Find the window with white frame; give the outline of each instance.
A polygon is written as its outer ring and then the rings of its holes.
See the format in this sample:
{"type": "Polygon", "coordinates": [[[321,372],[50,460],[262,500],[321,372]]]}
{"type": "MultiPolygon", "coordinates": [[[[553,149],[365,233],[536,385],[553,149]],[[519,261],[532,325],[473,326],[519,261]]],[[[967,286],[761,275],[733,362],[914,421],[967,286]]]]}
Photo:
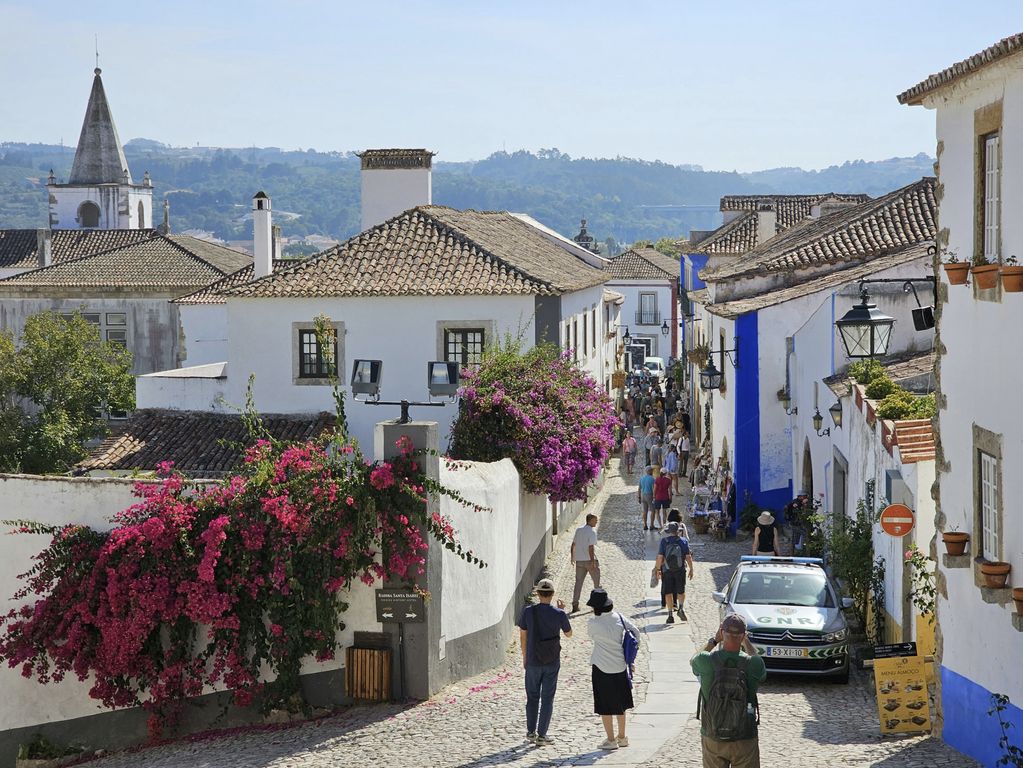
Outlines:
{"type": "Polygon", "coordinates": [[[992,263],[997,261],[999,257],[1000,213],[1000,139],[998,132],[983,137],[983,197],[982,204],[983,226],[983,255],[992,263]]]}
{"type": "Polygon", "coordinates": [[[979,482],[980,519],[982,531],[982,555],[986,560],[1000,561],[999,550],[998,489],[998,458],[979,450],[978,460],[980,473],[979,482]]]}
{"type": "MultiPolygon", "coordinates": [[[[128,333],[127,312],[107,312],[79,311],[80,315],[84,320],[97,328],[101,339],[117,344],[128,349],[128,333]]],[[[62,318],[68,322],[74,317],[74,313],[63,313],[62,318]]]]}

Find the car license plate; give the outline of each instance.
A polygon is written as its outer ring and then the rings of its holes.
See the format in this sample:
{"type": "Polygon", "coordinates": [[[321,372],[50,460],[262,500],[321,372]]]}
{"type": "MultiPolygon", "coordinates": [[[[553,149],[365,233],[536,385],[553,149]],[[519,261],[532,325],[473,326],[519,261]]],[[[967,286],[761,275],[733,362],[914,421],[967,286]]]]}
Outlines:
{"type": "Polygon", "coordinates": [[[807,650],[803,648],[777,647],[768,647],[767,652],[768,656],[776,657],[797,658],[803,658],[807,657],[807,650]]]}

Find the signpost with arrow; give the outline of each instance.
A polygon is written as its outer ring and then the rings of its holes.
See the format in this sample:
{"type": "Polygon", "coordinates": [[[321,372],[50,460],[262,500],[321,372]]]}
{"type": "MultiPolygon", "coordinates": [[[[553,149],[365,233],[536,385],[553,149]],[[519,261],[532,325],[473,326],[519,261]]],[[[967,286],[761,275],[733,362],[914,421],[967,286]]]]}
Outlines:
{"type": "Polygon", "coordinates": [[[381,623],[398,623],[399,660],[401,689],[402,696],[406,696],[405,671],[404,623],[425,623],[425,602],[422,595],[409,589],[377,589],[375,594],[376,600],[376,620],[381,623]]]}

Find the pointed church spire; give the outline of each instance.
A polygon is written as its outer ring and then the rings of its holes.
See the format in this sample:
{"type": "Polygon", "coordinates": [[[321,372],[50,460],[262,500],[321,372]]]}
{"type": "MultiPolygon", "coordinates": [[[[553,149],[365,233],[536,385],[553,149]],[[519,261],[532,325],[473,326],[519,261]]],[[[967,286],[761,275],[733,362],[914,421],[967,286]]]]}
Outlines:
{"type": "Polygon", "coordinates": [[[68,184],[80,184],[131,183],[130,173],[105,94],[101,78],[101,70],[98,66],[94,71],[94,80],[68,184]]]}

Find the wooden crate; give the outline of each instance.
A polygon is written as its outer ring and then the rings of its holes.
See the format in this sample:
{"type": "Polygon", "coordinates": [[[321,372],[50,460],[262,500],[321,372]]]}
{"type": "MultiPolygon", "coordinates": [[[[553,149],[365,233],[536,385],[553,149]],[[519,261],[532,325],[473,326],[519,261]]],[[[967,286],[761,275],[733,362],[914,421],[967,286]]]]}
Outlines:
{"type": "Polygon", "coordinates": [[[355,700],[381,702],[390,700],[392,687],[392,653],[390,649],[363,648],[347,647],[346,652],[345,683],[348,696],[355,700]]]}

